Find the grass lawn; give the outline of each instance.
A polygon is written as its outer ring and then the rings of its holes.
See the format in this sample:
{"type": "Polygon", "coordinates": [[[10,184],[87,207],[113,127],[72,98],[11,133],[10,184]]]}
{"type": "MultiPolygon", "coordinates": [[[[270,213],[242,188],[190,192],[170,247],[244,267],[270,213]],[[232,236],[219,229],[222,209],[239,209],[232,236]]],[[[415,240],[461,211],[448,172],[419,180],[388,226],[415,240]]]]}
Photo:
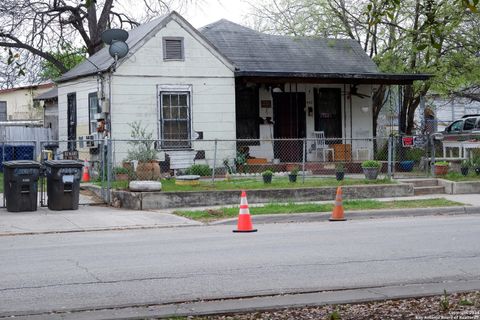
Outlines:
{"type": "Polygon", "coordinates": [[[456,172],[451,172],[444,176],[443,178],[447,180],[456,181],[454,182],[461,181],[480,181],[480,175],[477,175],[472,168],[471,170],[470,168],[469,173],[467,176],[464,176],[460,173],[456,172]]]}
{"type": "MultiPolygon", "coordinates": [[[[345,178],[345,180],[339,182],[334,178],[306,178],[303,184],[300,175],[296,183],[289,182],[288,177],[274,177],[271,184],[264,184],[262,180],[253,178],[245,179],[233,179],[229,181],[217,180],[213,185],[210,180],[201,180],[199,185],[195,186],[184,186],[176,185],[174,179],[165,179],[161,180],[162,184],[162,191],[168,192],[171,191],[195,191],[218,190],[240,190],[245,189],[249,190],[256,189],[276,189],[297,188],[342,186],[353,185],[380,184],[386,184],[397,183],[391,180],[387,179],[368,180],[364,179],[345,178]]],[[[124,181],[112,182],[112,187],[116,189],[128,189],[128,182],[124,181]]],[[[99,181],[98,185],[102,185],[99,181]]]]}
{"type": "MultiPolygon", "coordinates": [[[[343,201],[344,209],[348,211],[357,210],[384,209],[419,208],[456,206],[460,206],[465,204],[441,198],[433,199],[411,200],[380,201],[376,200],[347,200],[343,201]]],[[[331,204],[320,204],[312,203],[298,204],[294,203],[282,204],[269,204],[259,207],[250,207],[250,212],[252,215],[271,214],[306,213],[307,212],[331,212],[333,208],[333,200],[331,204]]],[[[239,207],[222,207],[224,208],[190,211],[174,211],[175,214],[192,219],[204,221],[209,221],[235,217],[238,215],[239,207]]]]}

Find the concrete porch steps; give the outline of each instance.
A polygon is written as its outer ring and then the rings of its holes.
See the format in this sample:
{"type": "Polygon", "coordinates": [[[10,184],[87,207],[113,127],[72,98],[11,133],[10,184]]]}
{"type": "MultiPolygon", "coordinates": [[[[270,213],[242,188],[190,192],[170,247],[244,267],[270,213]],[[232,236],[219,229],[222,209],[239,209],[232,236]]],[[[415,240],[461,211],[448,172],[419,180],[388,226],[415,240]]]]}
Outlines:
{"type": "Polygon", "coordinates": [[[414,195],[421,195],[440,194],[444,194],[445,192],[445,187],[441,186],[426,186],[424,187],[414,187],[414,195]]]}
{"type": "Polygon", "coordinates": [[[414,195],[419,195],[440,194],[444,194],[445,192],[445,187],[443,186],[438,185],[438,180],[436,179],[407,179],[402,181],[402,182],[406,183],[410,183],[414,185],[414,195]]]}

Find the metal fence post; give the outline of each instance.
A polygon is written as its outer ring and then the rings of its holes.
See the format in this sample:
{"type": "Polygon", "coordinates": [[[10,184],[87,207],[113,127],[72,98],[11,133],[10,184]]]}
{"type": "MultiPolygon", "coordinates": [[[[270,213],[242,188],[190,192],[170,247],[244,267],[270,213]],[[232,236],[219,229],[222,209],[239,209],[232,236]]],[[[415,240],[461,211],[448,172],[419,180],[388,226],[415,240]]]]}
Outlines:
{"type": "Polygon", "coordinates": [[[305,181],[305,172],[306,154],[306,147],[307,145],[306,138],[303,138],[302,159],[302,183],[306,182],[305,181]]]}
{"type": "Polygon", "coordinates": [[[216,182],[215,181],[216,162],[217,154],[217,147],[218,141],[219,140],[215,139],[214,144],[214,157],[213,162],[212,179],[212,183],[216,182]]]}
{"type": "Polygon", "coordinates": [[[388,167],[388,172],[387,174],[389,179],[393,178],[392,177],[392,166],[392,156],[393,148],[392,150],[393,140],[391,136],[389,136],[388,139],[388,162],[387,169],[388,167]]]}
{"type": "Polygon", "coordinates": [[[435,159],[435,146],[434,135],[432,135],[430,136],[431,146],[431,160],[429,163],[430,168],[430,172],[431,176],[435,176],[434,168],[434,164],[436,160],[435,159]]]}
{"type": "Polygon", "coordinates": [[[107,160],[106,158],[107,166],[107,202],[109,205],[111,201],[110,197],[111,185],[111,177],[112,167],[111,169],[112,163],[111,164],[112,154],[112,140],[108,138],[107,139],[107,160]]]}

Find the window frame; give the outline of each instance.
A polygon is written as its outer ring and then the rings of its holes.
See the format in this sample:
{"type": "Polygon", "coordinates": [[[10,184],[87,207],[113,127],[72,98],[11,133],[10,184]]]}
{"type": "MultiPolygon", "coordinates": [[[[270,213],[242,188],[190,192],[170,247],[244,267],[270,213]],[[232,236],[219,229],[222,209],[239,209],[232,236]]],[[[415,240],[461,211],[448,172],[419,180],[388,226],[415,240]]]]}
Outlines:
{"type": "Polygon", "coordinates": [[[192,148],[193,124],[193,105],[192,100],[193,94],[192,85],[157,85],[157,134],[159,142],[156,148],[163,150],[187,150],[192,148]],[[164,94],[187,94],[187,101],[188,106],[187,111],[188,120],[187,118],[187,137],[188,141],[189,141],[187,145],[177,146],[165,145],[163,128],[164,130],[163,107],[163,98],[162,100],[164,94]]]}
{"type": "Polygon", "coordinates": [[[162,37],[163,58],[163,61],[185,61],[185,53],[184,38],[182,37],[162,37]],[[181,58],[167,58],[167,41],[168,41],[171,40],[180,41],[181,45],[181,58]]]}
{"type": "MultiPolygon", "coordinates": [[[[91,125],[93,121],[92,121],[90,112],[92,108],[91,107],[91,98],[95,96],[96,97],[97,105],[97,112],[95,113],[100,113],[101,111],[98,96],[98,92],[92,92],[88,94],[88,108],[89,126],[89,133],[90,135],[96,133],[96,128],[95,129],[93,132],[91,129],[91,125]]],[[[95,122],[95,128],[97,125],[95,122]]],[[[96,120],[97,119],[94,119],[96,123],[96,120]]]]}
{"type": "Polygon", "coordinates": [[[5,100],[1,100],[0,103],[5,103],[5,121],[8,121],[8,102],[5,100]]]}
{"type": "Polygon", "coordinates": [[[474,117],[470,118],[465,118],[463,126],[462,131],[471,131],[475,129],[477,125],[477,122],[478,118],[474,117]],[[471,128],[469,129],[466,128],[467,121],[470,125],[473,120],[473,124],[471,128]]]}

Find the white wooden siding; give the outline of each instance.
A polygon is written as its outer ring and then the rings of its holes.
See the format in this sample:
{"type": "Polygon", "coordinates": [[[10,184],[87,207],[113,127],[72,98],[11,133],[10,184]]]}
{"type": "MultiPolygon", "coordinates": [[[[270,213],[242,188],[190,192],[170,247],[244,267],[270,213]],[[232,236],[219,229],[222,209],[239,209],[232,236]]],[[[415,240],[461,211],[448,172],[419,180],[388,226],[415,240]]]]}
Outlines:
{"type": "Polygon", "coordinates": [[[58,128],[59,132],[59,140],[67,140],[67,95],[70,93],[76,93],[77,117],[77,137],[90,134],[89,131],[88,93],[97,92],[97,81],[96,77],[85,77],[80,79],[58,84],[58,110],[59,124],[58,128]]]}

